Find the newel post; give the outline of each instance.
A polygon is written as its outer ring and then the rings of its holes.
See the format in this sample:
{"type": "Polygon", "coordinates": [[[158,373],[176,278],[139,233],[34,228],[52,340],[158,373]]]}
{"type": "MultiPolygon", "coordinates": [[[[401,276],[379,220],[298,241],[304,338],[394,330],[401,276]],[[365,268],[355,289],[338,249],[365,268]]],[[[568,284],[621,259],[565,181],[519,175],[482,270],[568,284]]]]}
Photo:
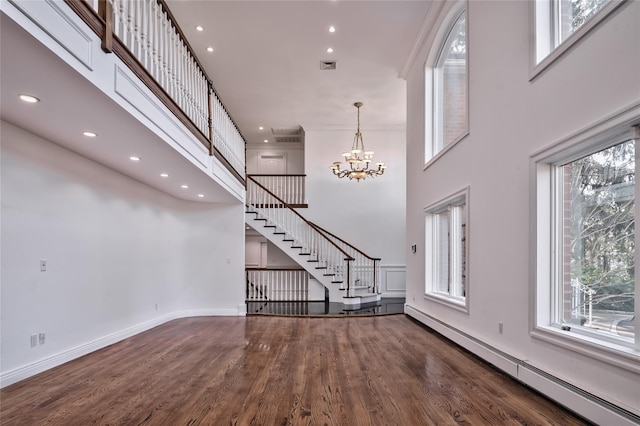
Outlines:
{"type": "Polygon", "coordinates": [[[212,101],[213,86],[211,80],[207,80],[208,91],[208,98],[207,102],[208,106],[208,127],[209,135],[208,133],[210,143],[209,148],[209,152],[210,156],[214,156],[214,144],[213,121],[213,110],[212,105],[213,99],[212,101]]]}
{"type": "Polygon", "coordinates": [[[101,42],[101,46],[102,50],[106,53],[112,53],[113,49],[113,9],[112,5],[111,0],[99,0],[98,5],[98,12],[99,16],[103,19],[105,23],[105,27],[101,42]]]}
{"type": "Polygon", "coordinates": [[[351,281],[351,263],[354,259],[346,259],[347,261],[347,271],[346,276],[347,286],[346,293],[347,297],[351,297],[350,283],[351,281]]]}
{"type": "Polygon", "coordinates": [[[380,259],[374,259],[373,279],[374,285],[374,293],[379,293],[379,291],[378,274],[377,274],[379,266],[378,261],[379,263],[380,259]]]}

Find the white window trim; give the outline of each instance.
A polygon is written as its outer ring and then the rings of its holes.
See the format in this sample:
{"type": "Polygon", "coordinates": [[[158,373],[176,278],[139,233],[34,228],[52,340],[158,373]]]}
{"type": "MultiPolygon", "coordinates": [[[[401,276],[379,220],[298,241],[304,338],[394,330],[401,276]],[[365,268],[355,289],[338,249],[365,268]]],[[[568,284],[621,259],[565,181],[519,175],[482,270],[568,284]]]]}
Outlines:
{"type": "Polygon", "coordinates": [[[431,300],[468,314],[469,312],[470,291],[469,252],[470,219],[469,186],[424,208],[425,218],[425,299],[431,300]],[[466,261],[465,270],[466,274],[465,287],[465,298],[460,297],[450,296],[438,292],[436,288],[435,274],[434,255],[436,251],[436,242],[434,237],[433,214],[446,210],[449,206],[465,204],[466,228],[466,244],[465,257],[466,261]]]}
{"type": "MultiPolygon", "coordinates": [[[[570,162],[611,145],[632,138],[633,126],[640,125],[640,102],[636,102],[619,112],[605,118],[599,122],[541,150],[531,156],[531,204],[534,217],[531,239],[534,243],[534,248],[531,253],[532,259],[532,295],[530,309],[531,336],[535,338],[640,374],[640,322],[637,314],[635,319],[636,335],[635,344],[631,346],[596,338],[591,335],[563,329],[552,323],[553,295],[551,289],[555,258],[554,253],[554,222],[551,192],[552,188],[552,175],[554,166],[560,162],[570,162]]],[[[640,287],[636,276],[636,301],[640,300],[640,287]]],[[[640,264],[640,250],[635,250],[636,264],[640,264]]],[[[640,185],[636,185],[636,198],[640,192],[640,185]]],[[[636,211],[640,210],[640,203],[636,203],[636,211]]],[[[636,232],[636,243],[640,239],[640,235],[636,232]]]]}
{"type": "Polygon", "coordinates": [[[577,44],[581,40],[622,5],[628,0],[612,0],[572,34],[555,47],[556,33],[555,24],[553,20],[553,0],[536,0],[530,3],[531,31],[531,61],[529,81],[534,79],[559,59],[573,49],[577,44]]]}
{"type": "Polygon", "coordinates": [[[424,159],[425,163],[423,171],[436,161],[463,139],[469,134],[469,96],[470,48],[469,25],[468,0],[462,0],[456,2],[447,13],[439,28],[430,50],[424,69],[425,85],[425,108],[424,159]],[[460,15],[464,10],[466,14],[465,24],[466,28],[466,97],[465,101],[467,106],[466,111],[466,128],[458,137],[446,145],[434,155],[434,102],[435,98],[434,93],[434,68],[437,62],[444,43],[460,15]]]}

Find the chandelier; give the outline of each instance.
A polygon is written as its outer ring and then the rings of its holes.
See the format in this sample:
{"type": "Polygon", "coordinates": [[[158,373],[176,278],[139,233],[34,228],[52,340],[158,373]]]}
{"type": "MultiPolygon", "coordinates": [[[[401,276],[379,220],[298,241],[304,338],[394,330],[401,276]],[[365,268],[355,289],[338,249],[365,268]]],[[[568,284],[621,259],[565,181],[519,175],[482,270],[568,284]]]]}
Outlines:
{"type": "Polygon", "coordinates": [[[360,107],[363,105],[361,101],[353,104],[357,109],[357,114],[358,124],[351,151],[343,153],[344,159],[348,166],[345,170],[341,168],[342,163],[337,161],[330,167],[334,175],[340,178],[348,177],[350,179],[363,180],[368,176],[375,177],[383,174],[387,166],[382,162],[375,163],[377,167],[375,169],[369,168],[370,164],[373,160],[374,151],[366,151],[364,145],[362,135],[360,131],[360,107]]]}

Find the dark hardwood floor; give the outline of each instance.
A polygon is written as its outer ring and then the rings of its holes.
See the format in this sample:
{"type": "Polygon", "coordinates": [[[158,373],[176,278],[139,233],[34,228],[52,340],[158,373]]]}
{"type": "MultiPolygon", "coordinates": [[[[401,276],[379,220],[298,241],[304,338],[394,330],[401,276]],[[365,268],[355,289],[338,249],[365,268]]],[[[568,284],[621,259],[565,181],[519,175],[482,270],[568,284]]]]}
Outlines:
{"type": "Polygon", "coordinates": [[[0,393],[0,424],[5,425],[287,425],[484,425],[529,424],[581,425],[584,421],[520,384],[403,315],[373,317],[311,318],[265,317],[205,317],[176,320],[3,389],[0,393]]]}

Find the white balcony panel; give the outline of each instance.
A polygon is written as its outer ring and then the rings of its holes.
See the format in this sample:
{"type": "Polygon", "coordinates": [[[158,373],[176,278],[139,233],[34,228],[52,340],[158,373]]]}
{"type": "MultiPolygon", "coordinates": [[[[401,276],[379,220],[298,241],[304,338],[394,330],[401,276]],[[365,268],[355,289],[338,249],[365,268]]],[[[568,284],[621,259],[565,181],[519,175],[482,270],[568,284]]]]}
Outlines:
{"type": "Polygon", "coordinates": [[[93,70],[92,55],[93,51],[91,41],[93,37],[93,33],[89,30],[73,11],[66,6],[63,1],[54,1],[50,0],[36,1],[25,1],[7,0],[13,5],[22,12],[22,14],[32,22],[40,29],[50,36],[52,40],[56,42],[90,70],[93,70]]]}

